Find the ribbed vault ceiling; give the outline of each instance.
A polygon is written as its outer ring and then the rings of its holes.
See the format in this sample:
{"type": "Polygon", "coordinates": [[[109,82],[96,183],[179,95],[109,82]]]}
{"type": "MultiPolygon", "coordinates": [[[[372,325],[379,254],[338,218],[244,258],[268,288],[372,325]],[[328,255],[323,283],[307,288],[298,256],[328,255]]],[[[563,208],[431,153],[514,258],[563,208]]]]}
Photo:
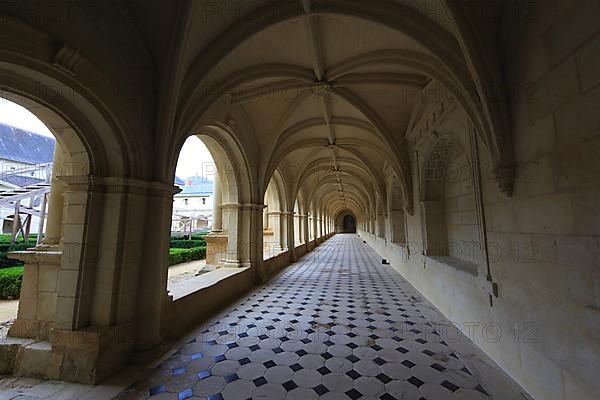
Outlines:
{"type": "Polygon", "coordinates": [[[416,104],[420,102],[422,88],[432,79],[424,72],[401,61],[402,57],[416,56],[433,57],[423,46],[403,33],[380,24],[349,16],[310,13],[310,2],[305,2],[307,13],[295,19],[279,22],[243,40],[206,75],[205,82],[230,82],[225,92],[233,110],[245,114],[256,134],[258,147],[266,166],[261,184],[265,187],[275,169],[279,169],[294,196],[300,191],[305,193],[308,203],[325,204],[332,216],[341,209],[352,209],[356,215],[375,204],[375,192],[384,197],[385,184],[382,172],[386,165],[399,175],[403,173],[402,157],[405,147],[404,136],[416,104]]]}
{"type": "Polygon", "coordinates": [[[41,42],[71,44],[90,67],[76,76],[90,93],[101,93],[96,100],[110,106],[118,99],[119,111],[112,116],[124,141],[136,139],[141,145],[126,147],[128,163],[133,167],[142,147],[157,153],[147,165],[135,166],[136,173],[164,183],[171,180],[178,153],[188,135],[200,133],[213,137],[229,155],[236,154],[233,164],[246,166],[239,179],[250,190],[240,190],[239,202],[259,202],[274,172],[278,169],[288,193],[286,208],[291,210],[299,193],[305,203],[303,209],[318,207],[334,211],[351,209],[358,216],[385,199],[386,179],[398,179],[406,207],[412,207],[411,168],[405,136],[428,102],[424,97],[440,95],[422,89],[444,86],[465,111],[499,171],[509,171],[501,182],[503,192],[510,193],[513,158],[500,64],[492,56],[498,52],[490,42],[497,34],[495,24],[473,27],[477,11],[484,11],[490,21],[501,20],[502,0],[476,0],[467,8],[452,0],[261,0],[182,1],[138,0],[94,2],[74,1],[68,12],[84,15],[77,36],[63,18],[43,18],[55,14],[52,2],[32,0],[2,4],[0,11],[50,36],[41,42]],[[107,80],[91,77],[96,72],[107,80]]]}

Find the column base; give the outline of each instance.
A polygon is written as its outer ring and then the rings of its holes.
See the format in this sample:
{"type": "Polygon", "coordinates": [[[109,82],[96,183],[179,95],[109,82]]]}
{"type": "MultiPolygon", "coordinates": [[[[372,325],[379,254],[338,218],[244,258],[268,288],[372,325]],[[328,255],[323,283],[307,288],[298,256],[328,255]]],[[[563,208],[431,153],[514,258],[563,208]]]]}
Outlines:
{"type": "Polygon", "coordinates": [[[8,337],[0,345],[0,373],[51,380],[57,380],[92,385],[100,383],[114,374],[129,362],[135,338],[135,326],[130,324],[105,328],[97,328],[93,327],[78,331],[51,329],[48,341],[31,340],[8,337]]]}
{"type": "Polygon", "coordinates": [[[225,257],[227,248],[228,240],[228,235],[224,233],[218,233],[214,232],[216,233],[211,233],[205,236],[206,244],[207,242],[206,261],[206,265],[212,265],[218,267],[223,267],[225,262],[225,257]]]}
{"type": "Polygon", "coordinates": [[[30,338],[40,340],[47,340],[51,331],[56,325],[56,318],[58,303],[58,289],[62,252],[56,250],[56,246],[48,247],[43,251],[38,250],[13,252],[9,253],[9,258],[19,260],[24,263],[24,271],[17,318],[9,330],[8,335],[13,337],[30,338]]]}

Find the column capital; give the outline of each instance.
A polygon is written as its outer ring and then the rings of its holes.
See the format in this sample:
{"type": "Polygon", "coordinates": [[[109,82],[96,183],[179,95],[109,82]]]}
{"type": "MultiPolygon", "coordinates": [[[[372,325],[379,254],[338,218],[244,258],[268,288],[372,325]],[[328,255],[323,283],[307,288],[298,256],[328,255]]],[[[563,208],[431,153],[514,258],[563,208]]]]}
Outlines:
{"type": "Polygon", "coordinates": [[[290,216],[295,214],[295,212],[287,211],[270,211],[265,214],[269,215],[284,216],[290,216]]]}
{"type": "Polygon", "coordinates": [[[220,205],[224,209],[250,210],[261,210],[261,211],[266,207],[264,204],[242,203],[224,203],[220,205]]]}

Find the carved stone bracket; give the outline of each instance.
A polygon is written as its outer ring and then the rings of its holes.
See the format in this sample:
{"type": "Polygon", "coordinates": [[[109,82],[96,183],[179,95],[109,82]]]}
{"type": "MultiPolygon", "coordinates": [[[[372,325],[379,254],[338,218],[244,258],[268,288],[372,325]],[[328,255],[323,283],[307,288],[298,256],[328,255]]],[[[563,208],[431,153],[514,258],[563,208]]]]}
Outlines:
{"type": "Polygon", "coordinates": [[[514,166],[496,166],[494,170],[494,174],[498,184],[500,190],[504,195],[508,197],[512,197],[514,188],[515,175],[516,171],[514,166]]]}
{"type": "Polygon", "coordinates": [[[64,72],[74,76],[76,75],[76,70],[82,59],[82,57],[79,51],[68,44],[63,42],[58,47],[58,49],[54,55],[53,60],[53,65],[64,72]]]}

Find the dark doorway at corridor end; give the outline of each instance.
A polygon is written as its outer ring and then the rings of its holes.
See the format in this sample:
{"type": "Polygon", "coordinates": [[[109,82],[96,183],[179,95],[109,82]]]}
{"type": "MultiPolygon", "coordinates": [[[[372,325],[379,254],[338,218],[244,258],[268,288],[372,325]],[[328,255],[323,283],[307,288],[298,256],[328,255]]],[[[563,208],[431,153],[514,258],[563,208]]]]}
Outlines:
{"type": "Polygon", "coordinates": [[[355,218],[351,215],[346,215],[343,220],[343,233],[356,233],[356,222],[355,218]]]}

